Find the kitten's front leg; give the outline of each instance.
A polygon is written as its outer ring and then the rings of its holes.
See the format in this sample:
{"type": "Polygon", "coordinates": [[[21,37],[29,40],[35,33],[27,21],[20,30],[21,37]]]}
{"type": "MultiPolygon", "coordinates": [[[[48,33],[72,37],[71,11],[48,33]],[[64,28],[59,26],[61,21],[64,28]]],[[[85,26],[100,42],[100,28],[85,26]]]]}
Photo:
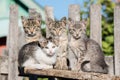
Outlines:
{"type": "Polygon", "coordinates": [[[67,43],[64,43],[64,44],[61,49],[62,51],[62,57],[67,57],[68,53],[67,49],[68,47],[67,43]]]}
{"type": "Polygon", "coordinates": [[[72,71],[76,71],[77,67],[76,69],[77,59],[75,55],[71,49],[72,48],[68,48],[69,53],[68,51],[68,57],[70,64],[69,66],[72,71]]]}
{"type": "Polygon", "coordinates": [[[77,60],[76,58],[72,58],[70,62],[70,69],[73,71],[78,71],[77,60]]]}
{"type": "Polygon", "coordinates": [[[68,70],[67,59],[68,52],[67,49],[67,44],[65,45],[64,46],[62,50],[62,57],[61,55],[62,62],[63,66],[62,64],[64,70],[68,70]]]}
{"type": "Polygon", "coordinates": [[[57,69],[64,70],[68,70],[67,61],[67,46],[66,45],[68,44],[64,45],[66,44],[62,45],[61,45],[57,56],[57,60],[54,68],[57,69]]]}

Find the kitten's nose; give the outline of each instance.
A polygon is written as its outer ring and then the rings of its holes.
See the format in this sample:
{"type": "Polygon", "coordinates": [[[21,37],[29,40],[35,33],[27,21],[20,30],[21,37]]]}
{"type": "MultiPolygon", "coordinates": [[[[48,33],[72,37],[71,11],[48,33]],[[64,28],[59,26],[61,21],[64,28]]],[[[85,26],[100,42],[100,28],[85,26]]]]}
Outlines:
{"type": "Polygon", "coordinates": [[[51,53],[52,53],[51,49],[50,52],[51,53]]]}
{"type": "Polygon", "coordinates": [[[79,34],[76,34],[77,37],[79,34]]]}
{"type": "Polygon", "coordinates": [[[50,51],[50,55],[52,55],[52,51],[50,51]]]}

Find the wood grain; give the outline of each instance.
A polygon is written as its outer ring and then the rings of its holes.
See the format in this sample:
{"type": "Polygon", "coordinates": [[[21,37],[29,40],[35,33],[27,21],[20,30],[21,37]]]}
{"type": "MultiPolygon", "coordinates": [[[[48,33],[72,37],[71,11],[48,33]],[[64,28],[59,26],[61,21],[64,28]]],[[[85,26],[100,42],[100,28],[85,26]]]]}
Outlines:
{"type": "Polygon", "coordinates": [[[9,35],[8,33],[9,39],[9,44],[8,42],[9,46],[8,48],[10,49],[8,50],[9,56],[9,67],[8,80],[18,80],[18,69],[17,65],[18,67],[17,63],[18,51],[18,41],[17,43],[18,39],[18,36],[19,38],[18,33],[18,9],[17,5],[11,5],[10,7],[10,11],[9,26],[9,35]]]}
{"type": "Polygon", "coordinates": [[[101,23],[101,5],[95,4],[93,5],[91,5],[90,8],[90,38],[94,40],[99,43],[99,44],[102,48],[102,35],[101,30],[102,32],[101,23]]]}
{"type": "Polygon", "coordinates": [[[47,70],[49,69],[44,70],[30,69],[25,68],[24,72],[25,70],[25,74],[32,74],[39,75],[47,77],[55,77],[66,78],[73,79],[88,80],[120,80],[120,76],[112,76],[108,74],[95,73],[89,72],[79,72],[81,73],[77,72],[65,70],[61,70],[51,69],[47,70]]]}
{"type": "Polygon", "coordinates": [[[114,10],[114,47],[115,53],[114,51],[115,55],[114,53],[115,59],[115,75],[120,75],[120,5],[117,5],[114,10]]]}

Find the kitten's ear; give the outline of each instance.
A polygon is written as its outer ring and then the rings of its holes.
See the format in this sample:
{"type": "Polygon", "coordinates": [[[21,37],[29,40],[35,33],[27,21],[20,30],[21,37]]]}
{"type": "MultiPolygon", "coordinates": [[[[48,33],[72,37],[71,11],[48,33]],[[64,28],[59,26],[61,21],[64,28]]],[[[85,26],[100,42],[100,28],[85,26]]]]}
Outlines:
{"type": "Polygon", "coordinates": [[[42,19],[42,17],[40,13],[36,13],[36,19],[41,21],[42,19]]]}
{"type": "Polygon", "coordinates": [[[52,27],[52,25],[54,21],[52,20],[54,19],[48,18],[47,20],[47,24],[50,30],[52,27]]]}
{"type": "Polygon", "coordinates": [[[45,40],[43,41],[39,41],[39,43],[42,48],[45,47],[48,42],[49,41],[45,40]]]}
{"type": "Polygon", "coordinates": [[[87,21],[85,20],[80,21],[85,25],[87,25],[87,21]]]}
{"type": "Polygon", "coordinates": [[[36,18],[35,16],[36,23],[40,26],[41,26],[42,20],[41,14],[40,13],[36,13],[36,18]]]}
{"type": "Polygon", "coordinates": [[[81,25],[82,23],[82,28],[86,30],[87,26],[87,21],[85,20],[80,21],[81,25]]]}
{"type": "Polygon", "coordinates": [[[67,25],[68,23],[68,28],[72,28],[75,23],[75,21],[70,18],[68,18],[67,25]]]}
{"type": "Polygon", "coordinates": [[[48,24],[52,24],[50,23],[54,22],[53,19],[49,18],[47,20],[48,24]]]}
{"type": "Polygon", "coordinates": [[[72,19],[70,18],[68,18],[68,23],[69,25],[72,21],[72,19]]]}
{"type": "Polygon", "coordinates": [[[53,38],[52,41],[56,46],[59,46],[59,38],[53,38]]]}
{"type": "Polygon", "coordinates": [[[75,22],[70,18],[68,18],[67,24],[68,24],[70,28],[73,24],[74,25],[75,22]]]}
{"type": "Polygon", "coordinates": [[[24,20],[24,16],[21,16],[21,19],[24,20]]]}
{"type": "Polygon", "coordinates": [[[66,17],[63,17],[60,21],[62,26],[65,27],[67,22],[66,17]]]}
{"type": "Polygon", "coordinates": [[[23,26],[25,25],[27,21],[26,17],[22,16],[21,15],[21,19],[23,26]]]}

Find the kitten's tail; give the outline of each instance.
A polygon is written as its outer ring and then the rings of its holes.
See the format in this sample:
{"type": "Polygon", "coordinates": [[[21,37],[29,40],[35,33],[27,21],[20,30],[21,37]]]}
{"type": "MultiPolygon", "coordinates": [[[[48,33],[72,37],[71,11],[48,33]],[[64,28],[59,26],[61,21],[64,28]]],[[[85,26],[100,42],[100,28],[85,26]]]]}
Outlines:
{"type": "Polygon", "coordinates": [[[91,72],[90,67],[90,61],[84,61],[81,65],[81,70],[85,72],[91,72]]]}
{"type": "Polygon", "coordinates": [[[104,67],[100,67],[100,69],[93,70],[95,69],[91,70],[90,63],[90,61],[84,61],[81,65],[81,67],[82,71],[87,72],[92,72],[90,71],[95,72],[97,72],[107,74],[108,72],[108,66],[106,64],[104,67]]]}
{"type": "Polygon", "coordinates": [[[106,74],[110,71],[108,69],[109,67],[106,63],[104,67],[102,67],[102,70],[104,71],[100,72],[106,74]]]}

